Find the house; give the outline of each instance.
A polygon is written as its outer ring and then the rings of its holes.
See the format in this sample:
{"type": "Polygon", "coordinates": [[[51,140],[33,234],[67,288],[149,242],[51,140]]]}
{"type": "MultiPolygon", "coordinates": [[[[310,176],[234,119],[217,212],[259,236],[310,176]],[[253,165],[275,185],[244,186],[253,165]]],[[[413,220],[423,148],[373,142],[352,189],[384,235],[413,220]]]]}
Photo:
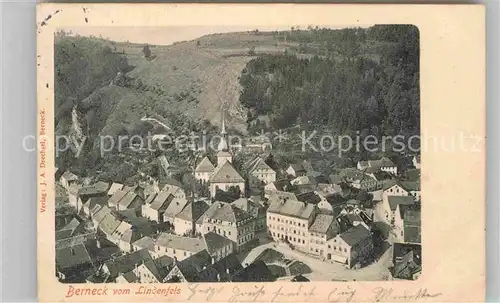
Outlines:
{"type": "Polygon", "coordinates": [[[163,214],[163,222],[168,222],[173,225],[174,225],[175,221],[175,217],[188,205],[189,201],[186,199],[174,197],[175,198],[171,201],[163,214]]]}
{"type": "Polygon", "coordinates": [[[77,234],[83,231],[83,226],[78,219],[77,219],[73,217],[71,221],[63,227],[55,232],[56,241],[72,237],[76,234],[77,234]]]}
{"type": "Polygon", "coordinates": [[[313,185],[314,187],[316,186],[316,182],[315,178],[308,176],[299,176],[290,181],[291,186],[292,185],[298,186],[301,185],[313,185]]]}
{"type": "Polygon", "coordinates": [[[174,221],[174,230],[177,235],[188,235],[186,234],[194,235],[197,231],[195,222],[205,213],[209,206],[205,201],[195,201],[188,204],[176,215],[174,221]]]}
{"type": "Polygon", "coordinates": [[[71,172],[69,171],[65,171],[61,176],[59,180],[60,184],[68,191],[72,183],[73,185],[79,181],[79,177],[71,172]]]}
{"type": "Polygon", "coordinates": [[[85,277],[92,273],[95,269],[94,264],[84,243],[79,243],[75,245],[66,246],[62,248],[56,248],[55,259],[56,274],[60,282],[67,283],[81,283],[85,282],[85,277]]]}
{"type": "Polygon", "coordinates": [[[76,205],[73,205],[77,208],[77,213],[83,212],[83,206],[90,198],[95,197],[106,197],[106,190],[102,190],[98,189],[93,186],[88,186],[80,188],[79,188],[77,196],[76,205]]]}
{"type": "Polygon", "coordinates": [[[421,273],[422,269],[422,262],[421,245],[417,244],[408,244],[394,243],[393,248],[393,266],[392,271],[393,277],[397,279],[414,280],[418,279],[421,273]]]}
{"type": "Polygon", "coordinates": [[[126,273],[120,273],[118,277],[116,277],[116,283],[140,283],[138,278],[134,271],[130,271],[126,273]]]}
{"type": "Polygon", "coordinates": [[[122,222],[116,218],[113,214],[110,213],[105,216],[100,222],[98,226],[98,230],[103,234],[106,239],[115,244],[118,246],[119,243],[119,239],[116,239],[113,235],[114,231],[115,232],[122,222]]]}
{"type": "Polygon", "coordinates": [[[229,203],[217,201],[212,204],[196,223],[196,230],[204,234],[212,231],[231,240],[236,243],[236,249],[239,250],[249,242],[255,238],[255,218],[245,211],[229,203]]]}
{"type": "Polygon", "coordinates": [[[326,242],[326,261],[335,261],[343,264],[350,269],[356,265],[360,266],[369,261],[372,256],[373,248],[372,234],[364,225],[360,224],[352,227],[348,230],[339,234],[333,238],[326,242]]]}
{"type": "Polygon", "coordinates": [[[132,226],[128,223],[124,221],[121,221],[117,220],[119,223],[117,227],[113,231],[108,239],[109,240],[120,248],[120,250],[126,252],[130,252],[131,250],[131,245],[122,245],[121,240],[125,233],[130,230],[132,226]]]}
{"type": "Polygon", "coordinates": [[[113,182],[110,187],[107,194],[109,195],[107,196],[112,196],[116,191],[121,190],[124,188],[124,185],[120,183],[113,182]]]}
{"type": "Polygon", "coordinates": [[[137,283],[162,283],[173,266],[174,262],[174,259],[167,256],[162,256],[152,260],[147,260],[143,262],[132,271],[137,278],[137,283]]]}
{"type": "Polygon", "coordinates": [[[121,275],[133,271],[136,267],[143,263],[153,260],[151,253],[148,249],[142,249],[144,250],[135,251],[129,254],[125,254],[109,260],[105,261],[100,271],[100,275],[105,276],[105,282],[111,283],[116,281],[117,278],[121,275]]]}
{"type": "Polygon", "coordinates": [[[232,276],[230,279],[231,282],[272,282],[276,280],[276,278],[267,266],[261,259],[250,264],[232,276]]]}
{"type": "Polygon", "coordinates": [[[309,234],[309,253],[323,257],[326,257],[325,243],[340,232],[340,227],[338,223],[332,215],[318,214],[311,225],[308,230],[309,234]]]}
{"type": "Polygon", "coordinates": [[[194,174],[194,175],[196,179],[204,182],[208,182],[210,179],[210,177],[215,169],[215,167],[208,158],[209,157],[204,157],[200,162],[195,169],[194,174]]]}
{"type": "Polygon", "coordinates": [[[395,213],[394,226],[394,230],[396,234],[398,240],[402,243],[421,243],[421,212],[419,204],[398,204],[395,213]]]}
{"type": "Polygon", "coordinates": [[[276,172],[268,165],[266,163],[261,157],[256,157],[245,165],[246,171],[247,169],[249,182],[253,186],[257,186],[261,184],[261,183],[268,184],[276,181],[276,172]]]}
{"type": "Polygon", "coordinates": [[[382,158],[378,160],[360,161],[357,164],[357,169],[360,170],[368,170],[369,172],[382,171],[383,171],[396,175],[398,170],[397,165],[391,160],[387,157],[382,157],[382,158]]]}
{"type": "Polygon", "coordinates": [[[272,193],[276,191],[279,191],[286,192],[293,187],[291,185],[289,180],[285,179],[281,180],[277,180],[277,181],[266,184],[264,188],[265,198],[269,198],[272,193]]]}
{"type": "Polygon", "coordinates": [[[87,217],[91,217],[92,214],[91,211],[96,205],[105,206],[107,206],[108,201],[108,197],[106,196],[95,196],[97,197],[92,197],[87,200],[88,201],[83,204],[83,212],[87,217]]]}
{"type": "Polygon", "coordinates": [[[140,250],[147,249],[151,251],[154,251],[154,247],[155,241],[150,237],[146,236],[139,239],[132,243],[132,251],[138,251],[140,250]]]}
{"type": "Polygon", "coordinates": [[[231,277],[242,270],[244,269],[241,264],[236,255],[237,254],[232,253],[218,260],[213,259],[212,264],[208,265],[197,275],[198,282],[227,282],[231,281],[231,277]]]}
{"type": "Polygon", "coordinates": [[[179,261],[175,261],[172,268],[165,278],[165,282],[199,282],[199,273],[215,262],[215,260],[209,255],[208,251],[204,249],[190,256],[185,259],[179,261]]]}
{"type": "Polygon", "coordinates": [[[91,215],[94,226],[94,228],[98,228],[98,226],[104,218],[108,215],[112,213],[110,208],[109,208],[105,205],[103,206],[99,205],[95,205],[91,210],[91,215]]]}
{"type": "Polygon", "coordinates": [[[217,189],[228,191],[230,187],[238,187],[241,193],[245,193],[245,181],[232,165],[230,161],[226,161],[217,166],[214,171],[210,178],[210,188],[211,198],[215,197],[217,189]]]}
{"type": "Polygon", "coordinates": [[[133,210],[140,210],[144,202],[143,198],[138,194],[132,191],[130,191],[126,193],[126,195],[118,202],[117,209],[118,211],[133,210]]]}
{"type": "Polygon", "coordinates": [[[175,166],[171,164],[168,160],[165,155],[162,155],[158,157],[158,160],[162,168],[165,175],[169,177],[173,175],[174,174],[179,172],[179,169],[175,166]]]}
{"type": "Polygon", "coordinates": [[[109,187],[110,187],[109,183],[103,181],[99,181],[95,183],[92,186],[99,191],[106,192],[108,192],[109,187]]]}
{"type": "Polygon", "coordinates": [[[273,196],[268,209],[267,210],[267,223],[268,231],[275,241],[283,241],[288,242],[297,247],[308,252],[309,238],[308,228],[313,222],[319,210],[316,205],[291,199],[273,196]]]}
{"type": "Polygon", "coordinates": [[[413,197],[407,196],[388,196],[383,199],[382,204],[382,209],[387,223],[394,224],[395,216],[395,214],[397,206],[402,204],[407,205],[411,205],[415,204],[413,197]]]}
{"type": "Polygon", "coordinates": [[[233,241],[214,232],[210,232],[203,235],[203,239],[205,243],[206,250],[210,255],[213,258],[217,261],[228,256],[230,254],[234,252],[236,248],[236,243],[233,241]]]}
{"type": "Polygon", "coordinates": [[[109,198],[108,203],[108,207],[109,205],[110,209],[116,210],[118,209],[118,205],[121,199],[122,200],[128,192],[125,188],[120,190],[115,191],[113,195],[109,198]]]}
{"type": "Polygon", "coordinates": [[[68,195],[68,200],[69,204],[75,207],[77,206],[78,202],[78,193],[81,188],[83,188],[84,187],[80,184],[76,183],[71,183],[67,191],[68,195]]]}
{"type": "Polygon", "coordinates": [[[420,169],[421,165],[420,158],[422,157],[419,155],[417,155],[413,157],[412,161],[413,165],[416,169],[420,169]]]}
{"type": "Polygon", "coordinates": [[[231,204],[250,214],[251,216],[255,218],[255,232],[264,231],[266,228],[266,220],[267,216],[266,213],[266,209],[259,203],[255,202],[248,198],[241,198],[232,202],[231,204]]]}
{"type": "Polygon", "coordinates": [[[205,249],[205,244],[203,240],[198,238],[183,237],[172,234],[166,233],[161,233],[155,242],[154,247],[154,253],[156,257],[164,256],[168,256],[178,261],[181,261],[205,249]]]}
{"type": "Polygon", "coordinates": [[[144,205],[141,206],[141,210],[142,216],[146,218],[151,221],[154,221],[158,223],[163,223],[163,215],[169,204],[175,198],[170,189],[166,191],[162,191],[157,194],[151,194],[146,200],[144,205]]]}
{"type": "Polygon", "coordinates": [[[307,172],[303,165],[299,162],[300,163],[296,163],[289,165],[290,166],[286,169],[286,173],[294,177],[304,176],[308,173],[307,172]]]}
{"type": "Polygon", "coordinates": [[[391,181],[384,183],[384,191],[383,196],[412,196],[415,201],[420,201],[420,181],[399,181],[391,180],[391,181]]]}

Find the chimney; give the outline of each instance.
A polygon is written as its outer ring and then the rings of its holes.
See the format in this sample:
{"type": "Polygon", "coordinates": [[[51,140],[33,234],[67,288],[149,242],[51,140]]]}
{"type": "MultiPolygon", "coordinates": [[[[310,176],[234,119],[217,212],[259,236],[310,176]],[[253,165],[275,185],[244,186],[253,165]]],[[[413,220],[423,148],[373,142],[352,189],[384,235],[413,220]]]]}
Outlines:
{"type": "Polygon", "coordinates": [[[211,264],[213,265],[215,263],[215,259],[213,256],[211,259],[211,264]]]}
{"type": "Polygon", "coordinates": [[[175,255],[173,259],[174,259],[173,265],[175,266],[177,262],[177,258],[175,255]]]}

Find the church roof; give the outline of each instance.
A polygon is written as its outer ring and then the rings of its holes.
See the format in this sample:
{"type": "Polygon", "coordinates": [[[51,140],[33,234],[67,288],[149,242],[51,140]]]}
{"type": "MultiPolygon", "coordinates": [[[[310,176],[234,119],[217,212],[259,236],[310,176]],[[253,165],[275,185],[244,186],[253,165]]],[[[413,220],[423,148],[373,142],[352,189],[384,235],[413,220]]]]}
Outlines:
{"type": "Polygon", "coordinates": [[[236,183],[245,182],[245,181],[241,176],[235,169],[229,161],[226,161],[221,165],[216,168],[212,176],[211,177],[210,182],[215,183],[236,183]]]}
{"type": "Polygon", "coordinates": [[[204,157],[198,165],[195,170],[197,172],[213,172],[215,168],[214,166],[208,158],[209,157],[204,157]]]}

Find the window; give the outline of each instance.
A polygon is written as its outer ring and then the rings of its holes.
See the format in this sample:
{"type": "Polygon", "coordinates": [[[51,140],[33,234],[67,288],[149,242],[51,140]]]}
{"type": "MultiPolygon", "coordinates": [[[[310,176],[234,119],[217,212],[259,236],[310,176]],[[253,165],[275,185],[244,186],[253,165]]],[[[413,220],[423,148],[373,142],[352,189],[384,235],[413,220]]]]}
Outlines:
{"type": "Polygon", "coordinates": [[[332,249],[337,250],[337,247],[335,246],[332,247],[334,248],[332,249]]]}
{"type": "Polygon", "coordinates": [[[228,231],[228,235],[231,235],[231,231],[228,231]]]}
{"type": "Polygon", "coordinates": [[[184,256],[188,255],[187,254],[185,250],[184,252],[184,256]]]}
{"type": "Polygon", "coordinates": [[[173,248],[173,253],[176,254],[176,250],[174,249],[173,248]]]}
{"type": "Polygon", "coordinates": [[[344,248],[344,252],[347,252],[346,248],[344,248]]]}
{"type": "Polygon", "coordinates": [[[303,244],[305,244],[305,240],[302,240],[303,244]]]}
{"type": "Polygon", "coordinates": [[[331,245],[328,245],[329,250],[331,247],[331,245]]]}

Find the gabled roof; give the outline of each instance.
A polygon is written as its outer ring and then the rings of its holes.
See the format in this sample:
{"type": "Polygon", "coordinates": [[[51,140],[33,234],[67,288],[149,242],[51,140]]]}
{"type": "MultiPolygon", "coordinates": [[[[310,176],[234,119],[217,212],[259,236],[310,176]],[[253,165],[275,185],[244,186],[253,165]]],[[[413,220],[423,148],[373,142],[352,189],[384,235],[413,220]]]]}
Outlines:
{"type": "Polygon", "coordinates": [[[194,253],[200,252],[205,249],[205,244],[203,240],[196,238],[185,237],[179,236],[173,234],[165,233],[161,233],[157,240],[155,241],[155,245],[165,247],[187,251],[194,253]]]}
{"type": "Polygon", "coordinates": [[[339,235],[349,246],[353,246],[360,242],[369,237],[371,237],[371,234],[369,230],[364,227],[364,225],[360,224],[351,228],[347,231],[339,235]]]}
{"type": "Polygon", "coordinates": [[[65,171],[62,175],[61,178],[65,178],[68,181],[76,181],[80,178],[78,176],[69,171],[65,171]]]}
{"type": "Polygon", "coordinates": [[[203,235],[203,239],[205,243],[206,248],[210,255],[217,252],[220,249],[227,246],[236,244],[235,243],[235,242],[229,239],[211,231],[203,235]]]}
{"type": "Polygon", "coordinates": [[[283,179],[272,182],[272,183],[277,190],[279,191],[283,191],[287,188],[290,188],[291,186],[290,181],[286,179],[283,179]]]}
{"type": "Polygon", "coordinates": [[[309,231],[312,232],[318,233],[325,234],[332,225],[337,223],[334,217],[330,215],[322,214],[318,214],[315,219],[313,223],[309,228],[309,231]]]}
{"type": "Polygon", "coordinates": [[[291,216],[299,218],[306,219],[310,218],[315,208],[315,205],[303,202],[297,200],[285,199],[271,197],[270,201],[270,205],[267,211],[271,213],[275,213],[287,216],[291,216]]]}
{"type": "Polygon", "coordinates": [[[117,229],[121,222],[122,221],[120,221],[114,217],[114,215],[110,213],[111,214],[108,214],[101,220],[99,224],[99,228],[106,234],[108,235],[112,235],[115,230],[117,229]]]}
{"type": "Polygon", "coordinates": [[[241,176],[235,169],[229,161],[226,161],[221,165],[216,168],[215,169],[210,179],[210,182],[215,183],[241,183],[246,181],[241,177],[241,176]]]}
{"type": "Polygon", "coordinates": [[[206,211],[209,207],[209,205],[204,201],[196,201],[186,205],[182,211],[176,215],[176,218],[193,222],[196,222],[206,211]]]}
{"type": "Polygon", "coordinates": [[[128,208],[130,208],[133,204],[134,203],[138,201],[143,201],[143,199],[138,195],[131,191],[126,194],[124,198],[119,201],[119,205],[128,208]]]}
{"type": "Polygon", "coordinates": [[[390,209],[393,211],[395,211],[398,205],[402,205],[400,204],[407,205],[411,205],[415,204],[414,198],[411,196],[388,196],[387,198],[389,203],[390,209]]]}
{"type": "Polygon", "coordinates": [[[399,205],[400,215],[403,220],[404,236],[404,241],[414,243],[421,243],[421,216],[420,205],[416,204],[414,205],[399,205]]]}
{"type": "Polygon", "coordinates": [[[110,273],[110,278],[115,278],[121,273],[125,273],[130,271],[134,269],[136,265],[140,265],[142,263],[153,259],[148,249],[141,249],[143,250],[136,251],[129,254],[123,255],[111,260],[106,261],[105,263],[110,273]]]}
{"type": "Polygon", "coordinates": [[[400,183],[401,187],[408,191],[420,191],[420,182],[418,181],[401,181],[400,183]]]}
{"type": "Polygon", "coordinates": [[[56,267],[60,270],[65,270],[77,267],[77,266],[88,265],[92,266],[93,264],[90,256],[84,244],[80,243],[73,246],[63,247],[65,248],[56,249],[56,255],[55,253],[56,263],[56,267]]]}
{"type": "Polygon", "coordinates": [[[134,272],[133,270],[126,273],[120,275],[118,276],[122,276],[126,282],[127,281],[129,283],[136,283],[138,282],[138,278],[134,272]]]}
{"type": "Polygon", "coordinates": [[[243,268],[235,253],[232,253],[219,260],[213,264],[209,265],[199,273],[198,278],[199,276],[198,282],[219,282],[229,281],[231,276],[243,269],[243,268]]]}
{"type": "Polygon", "coordinates": [[[92,209],[93,219],[95,222],[100,223],[106,216],[111,214],[111,210],[105,205],[97,209],[97,205],[92,209]],[[94,211],[98,210],[97,211],[97,212],[94,211]]]}
{"type": "Polygon", "coordinates": [[[85,206],[90,210],[96,205],[107,206],[108,200],[109,199],[105,196],[99,196],[95,197],[90,197],[84,205],[85,206]]]}
{"type": "Polygon", "coordinates": [[[229,203],[222,202],[216,201],[209,207],[205,213],[200,219],[207,218],[215,220],[219,220],[223,222],[229,222],[234,223],[243,221],[252,218],[252,216],[246,212],[235,206],[229,203]]]}
{"type": "Polygon", "coordinates": [[[303,166],[302,163],[292,163],[294,164],[290,164],[289,168],[291,167],[296,173],[299,172],[306,172],[306,170],[303,166]]]}
{"type": "Polygon", "coordinates": [[[195,172],[207,172],[211,173],[213,172],[215,168],[214,166],[208,158],[209,157],[204,157],[197,166],[195,170],[195,172]]]}
{"type": "Polygon", "coordinates": [[[156,279],[160,282],[162,282],[165,277],[167,276],[168,272],[168,270],[173,263],[174,263],[174,259],[170,257],[164,255],[156,259],[144,262],[144,265],[156,279]]]}
{"type": "MultiPolygon", "coordinates": [[[[131,230],[131,225],[128,223],[124,221],[121,221],[117,227],[113,232],[111,235],[113,238],[117,239],[121,239],[125,234],[128,230],[131,230]]],[[[131,243],[130,241],[129,243],[131,243]]]]}
{"type": "Polygon", "coordinates": [[[123,189],[124,185],[120,183],[113,182],[108,191],[108,195],[113,195],[116,191],[121,190],[123,189]]]}
{"type": "Polygon", "coordinates": [[[162,191],[156,195],[150,205],[151,208],[158,211],[162,211],[166,210],[170,203],[174,198],[174,196],[169,192],[171,191],[162,191]]]}
{"type": "Polygon", "coordinates": [[[264,159],[261,158],[261,157],[257,157],[251,161],[247,164],[247,169],[250,174],[257,170],[262,171],[260,170],[274,172],[274,170],[265,163],[264,159]]]}
{"type": "Polygon", "coordinates": [[[276,277],[272,273],[267,266],[262,260],[258,260],[249,265],[231,277],[231,282],[271,282],[276,280],[276,277]]]}
{"type": "Polygon", "coordinates": [[[139,247],[142,249],[146,248],[149,249],[153,247],[155,242],[152,238],[146,236],[139,239],[132,243],[132,245],[139,247]]]}
{"type": "Polygon", "coordinates": [[[185,279],[189,282],[197,282],[197,275],[205,268],[211,264],[212,258],[207,251],[204,249],[193,255],[181,261],[176,263],[175,267],[179,270],[185,279]]]}
{"type": "Polygon", "coordinates": [[[99,181],[93,184],[94,189],[95,187],[98,191],[107,192],[109,188],[109,183],[101,181],[99,181]]]}
{"type": "Polygon", "coordinates": [[[164,216],[168,217],[173,218],[182,211],[187,204],[189,200],[175,197],[169,204],[164,213],[164,216]]]}
{"type": "Polygon", "coordinates": [[[420,272],[422,269],[422,265],[421,246],[417,244],[408,244],[394,243],[393,248],[393,258],[394,270],[393,275],[395,278],[408,279],[412,279],[414,274],[420,272]]]}
{"type": "Polygon", "coordinates": [[[118,205],[118,204],[127,194],[128,192],[129,191],[124,188],[125,189],[115,191],[115,193],[109,198],[108,203],[110,206],[113,205],[118,205]]]}

